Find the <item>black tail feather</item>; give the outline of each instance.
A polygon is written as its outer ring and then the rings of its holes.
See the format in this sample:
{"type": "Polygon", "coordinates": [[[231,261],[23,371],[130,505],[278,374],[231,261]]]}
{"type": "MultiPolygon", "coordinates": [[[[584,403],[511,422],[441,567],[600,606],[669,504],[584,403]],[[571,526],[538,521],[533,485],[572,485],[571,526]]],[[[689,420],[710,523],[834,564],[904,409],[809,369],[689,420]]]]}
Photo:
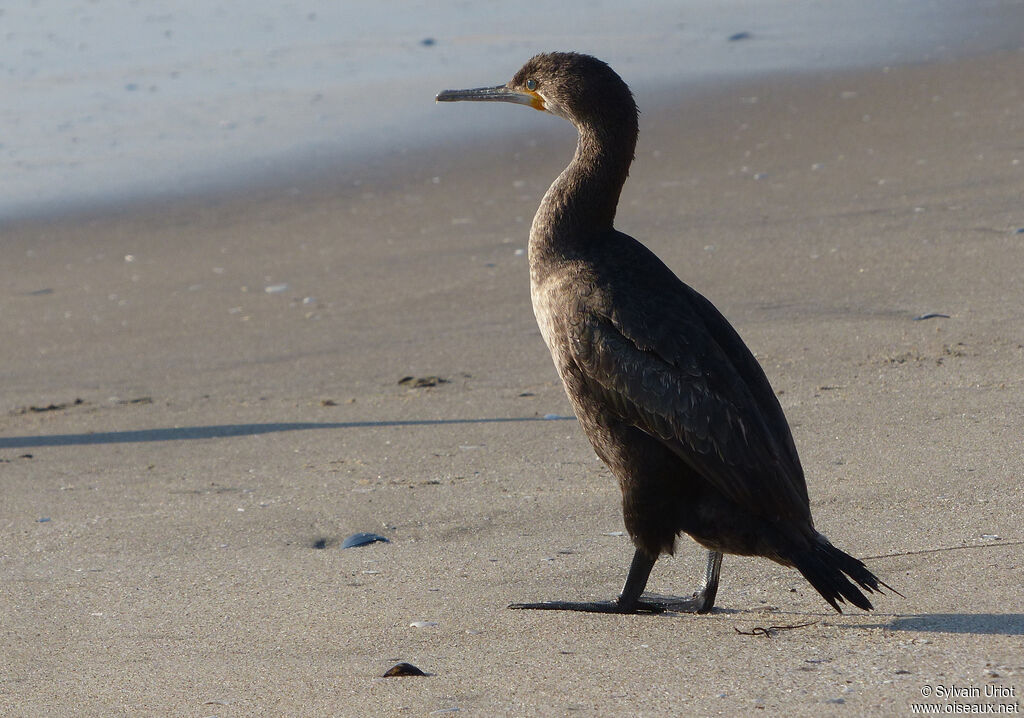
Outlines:
{"type": "Polygon", "coordinates": [[[824,536],[819,535],[815,544],[793,557],[793,563],[797,569],[829,604],[838,612],[843,613],[839,604],[848,602],[864,610],[873,610],[873,605],[861,589],[869,593],[883,593],[882,587],[898,595],[903,595],[879,579],[859,560],[834,547],[824,536]]]}

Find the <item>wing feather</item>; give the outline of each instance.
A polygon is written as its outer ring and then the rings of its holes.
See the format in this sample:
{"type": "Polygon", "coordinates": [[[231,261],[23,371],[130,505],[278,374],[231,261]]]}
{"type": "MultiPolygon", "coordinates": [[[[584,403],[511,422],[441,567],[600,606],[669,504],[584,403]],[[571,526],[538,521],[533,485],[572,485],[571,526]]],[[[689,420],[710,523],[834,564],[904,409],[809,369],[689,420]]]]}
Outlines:
{"type": "Polygon", "coordinates": [[[710,331],[700,312],[706,308],[697,304],[659,323],[660,331],[618,312],[614,318],[590,312],[571,328],[574,358],[598,399],[622,420],[659,439],[722,494],[747,510],[764,515],[809,518],[806,485],[788,426],[760,367],[731,327],[701,296],[727,331],[724,344],[734,337],[737,346],[722,347],[713,334],[724,331],[714,322],[710,331]],[[771,400],[766,412],[763,407],[766,387],[771,400]],[[741,371],[736,366],[735,352],[740,351],[741,371]],[[750,362],[757,371],[750,377],[750,362]],[[644,336],[642,343],[630,336],[644,336]]]}

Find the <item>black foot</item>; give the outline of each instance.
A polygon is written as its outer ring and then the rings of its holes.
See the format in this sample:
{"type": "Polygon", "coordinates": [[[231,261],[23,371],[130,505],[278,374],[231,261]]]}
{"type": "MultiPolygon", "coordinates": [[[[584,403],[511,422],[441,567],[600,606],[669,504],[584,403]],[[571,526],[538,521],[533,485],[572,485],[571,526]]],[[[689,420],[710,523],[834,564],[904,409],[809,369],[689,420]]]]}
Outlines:
{"type": "Polygon", "coordinates": [[[536,603],[515,603],[508,606],[512,609],[547,610],[560,610],[599,613],[624,614],[646,613],[657,614],[667,611],[683,613],[708,613],[712,611],[717,593],[722,554],[714,551],[709,551],[702,589],[689,598],[643,594],[651,570],[656,560],[637,548],[625,584],[619,598],[613,601],[582,602],[551,601],[536,603]]]}
{"type": "Polygon", "coordinates": [[[631,614],[644,613],[655,614],[662,613],[666,610],[667,606],[659,602],[645,601],[634,602],[631,606],[622,604],[618,601],[579,602],[557,601],[547,601],[536,603],[514,603],[509,605],[509,609],[550,610],[558,610],[616,614],[631,614]]]}
{"type": "Polygon", "coordinates": [[[652,597],[656,602],[663,606],[665,611],[677,613],[685,613],[706,614],[712,612],[714,603],[714,597],[701,592],[687,598],[671,596],[665,596],[657,595],[652,597]]]}

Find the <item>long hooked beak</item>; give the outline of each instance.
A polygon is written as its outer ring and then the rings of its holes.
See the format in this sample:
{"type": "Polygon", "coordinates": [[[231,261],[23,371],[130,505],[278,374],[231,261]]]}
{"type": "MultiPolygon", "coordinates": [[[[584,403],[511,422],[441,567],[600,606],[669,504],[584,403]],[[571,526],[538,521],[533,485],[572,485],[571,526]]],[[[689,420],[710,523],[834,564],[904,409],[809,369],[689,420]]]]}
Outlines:
{"type": "Polygon", "coordinates": [[[490,101],[507,102],[526,105],[542,111],[546,109],[543,98],[537,93],[532,91],[523,92],[510,89],[505,85],[494,87],[459,90],[445,90],[437,94],[436,102],[477,101],[490,101]]]}

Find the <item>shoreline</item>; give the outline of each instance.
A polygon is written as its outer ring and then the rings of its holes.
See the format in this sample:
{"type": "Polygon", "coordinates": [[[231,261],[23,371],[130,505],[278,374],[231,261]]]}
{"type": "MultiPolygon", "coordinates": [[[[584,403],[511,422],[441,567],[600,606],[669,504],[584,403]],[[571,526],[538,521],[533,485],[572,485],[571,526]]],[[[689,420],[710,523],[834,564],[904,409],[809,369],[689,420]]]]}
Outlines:
{"type": "MultiPolygon", "coordinates": [[[[388,119],[387,132],[368,121],[365,110],[356,111],[358,132],[345,128],[345,117],[338,107],[331,116],[341,124],[335,135],[318,128],[305,141],[293,136],[291,145],[269,143],[278,149],[260,154],[239,147],[230,155],[215,151],[225,161],[211,165],[187,153],[177,160],[198,168],[190,171],[162,165],[158,154],[139,159],[140,166],[151,164],[157,184],[144,171],[135,184],[112,180],[106,173],[95,185],[110,188],[100,196],[69,187],[64,199],[48,195],[19,201],[0,210],[0,226],[79,216],[89,217],[143,211],[148,207],[232,199],[281,191],[308,191],[326,181],[335,184],[340,176],[379,178],[373,167],[385,156],[392,173],[423,159],[422,145],[454,147],[468,139],[475,149],[503,137],[521,137],[538,131],[505,116],[477,121],[461,115],[442,120],[423,107],[444,84],[482,82],[478,75],[453,66],[453,52],[475,53],[476,47],[454,36],[438,57],[421,58],[426,85],[407,82],[400,94],[396,89],[381,99],[395,101],[400,124],[388,119]],[[414,105],[404,99],[411,91],[423,95],[414,105]]],[[[909,14],[887,30],[900,36],[900,40],[845,36],[838,46],[814,55],[815,42],[798,33],[791,37],[761,16],[745,26],[756,31],[737,34],[745,38],[736,45],[707,26],[691,40],[699,56],[689,57],[673,33],[667,46],[669,65],[697,61],[700,72],[681,64],[672,78],[651,58],[603,46],[571,48],[606,56],[649,107],[668,107],[685,99],[724,93],[727,88],[871,71],[877,69],[959,61],[1015,50],[1019,41],[1013,29],[1022,8],[999,0],[982,15],[965,21],[954,3],[922,26],[909,14]],[[783,51],[787,40],[795,46],[783,51]],[[915,29],[921,37],[908,37],[915,29]]],[[[343,84],[326,86],[314,96],[338,95],[332,102],[352,110],[354,88],[343,84]]],[[[832,26],[813,12],[796,28],[828,37],[832,26]]],[[[502,55],[511,65],[481,70],[495,81],[514,71],[519,55],[502,55]]],[[[729,27],[739,21],[725,8],[719,20],[729,27]]],[[[97,161],[80,158],[68,165],[68,170],[97,161]]],[[[77,124],[70,120],[57,127],[61,134],[77,124]]],[[[24,188],[13,184],[9,195],[20,197],[24,188]]],[[[864,16],[856,15],[856,27],[863,33],[864,16]]],[[[192,129],[201,134],[210,128],[199,126],[192,129]]],[[[227,113],[244,111],[235,105],[227,113]]],[[[229,128],[238,123],[222,120],[229,128]]],[[[159,95],[155,84],[149,94],[159,95]]],[[[280,132],[291,138],[290,128],[280,132]]],[[[116,153],[108,159],[116,166],[116,153]]],[[[373,85],[361,88],[372,93],[373,85]]]]}

